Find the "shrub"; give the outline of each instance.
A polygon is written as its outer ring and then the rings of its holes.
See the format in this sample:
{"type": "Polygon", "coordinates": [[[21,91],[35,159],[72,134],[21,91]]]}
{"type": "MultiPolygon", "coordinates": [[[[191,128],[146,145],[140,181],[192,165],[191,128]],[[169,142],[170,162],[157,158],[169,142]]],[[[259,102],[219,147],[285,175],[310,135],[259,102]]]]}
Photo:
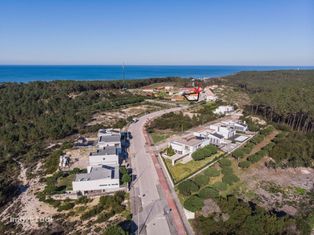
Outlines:
{"type": "Polygon", "coordinates": [[[259,161],[263,156],[261,154],[255,153],[254,155],[250,155],[248,158],[248,159],[251,163],[255,163],[259,161]]]}
{"type": "Polygon", "coordinates": [[[195,196],[193,196],[189,197],[186,201],[185,199],[184,206],[185,208],[190,211],[195,212],[198,210],[200,210],[203,206],[203,202],[199,197],[195,196]]]}
{"type": "Polygon", "coordinates": [[[272,149],[276,144],[274,142],[270,142],[269,144],[262,148],[262,150],[264,150],[268,152],[272,150],[272,149]]]}
{"type": "Polygon", "coordinates": [[[227,184],[230,185],[240,180],[239,179],[237,176],[236,176],[232,174],[228,174],[223,176],[222,181],[227,184]]]}
{"type": "Polygon", "coordinates": [[[223,158],[225,159],[221,159],[219,162],[219,165],[222,167],[231,166],[231,161],[229,159],[223,158]]]}
{"type": "Polygon", "coordinates": [[[58,206],[58,211],[68,210],[72,209],[75,205],[74,203],[70,202],[66,202],[62,203],[62,204],[58,206]]]}
{"type": "Polygon", "coordinates": [[[83,196],[81,197],[76,201],[78,205],[79,204],[85,204],[89,202],[90,200],[91,199],[87,198],[87,196],[83,196]]]}
{"type": "Polygon", "coordinates": [[[233,174],[233,169],[231,167],[227,166],[227,167],[222,168],[222,172],[224,175],[233,174]]]}
{"type": "Polygon", "coordinates": [[[123,175],[128,173],[126,167],[125,166],[121,166],[120,169],[120,174],[123,175]]]}
{"type": "Polygon", "coordinates": [[[244,156],[246,153],[243,148],[242,148],[235,150],[232,154],[232,156],[236,159],[240,159],[240,158],[244,157],[244,156]]]}
{"type": "Polygon", "coordinates": [[[117,225],[113,225],[113,226],[108,227],[103,234],[106,235],[125,235],[128,233],[124,231],[121,227],[117,225]]]}
{"type": "Polygon", "coordinates": [[[169,156],[171,156],[175,155],[175,152],[171,146],[169,146],[166,150],[166,154],[169,156]]]}
{"type": "Polygon", "coordinates": [[[227,189],[228,185],[226,183],[222,182],[217,182],[212,185],[211,186],[212,188],[217,190],[218,191],[223,191],[227,189]]]}
{"type": "Polygon", "coordinates": [[[131,180],[131,176],[128,174],[124,174],[122,177],[121,181],[125,184],[125,183],[129,183],[131,180]]]}
{"type": "Polygon", "coordinates": [[[178,187],[179,191],[182,195],[187,196],[191,195],[192,192],[195,192],[199,190],[199,186],[193,181],[191,180],[187,180],[183,182],[178,185],[178,187]]]}
{"type": "Polygon", "coordinates": [[[251,142],[255,144],[257,144],[264,140],[265,136],[261,134],[259,134],[257,135],[250,140],[250,142],[251,142]]]}
{"type": "Polygon", "coordinates": [[[238,165],[240,168],[248,168],[250,165],[251,164],[250,161],[241,161],[243,162],[239,162],[238,165]]]}
{"type": "Polygon", "coordinates": [[[208,167],[204,172],[204,174],[210,177],[216,177],[220,175],[220,171],[214,168],[210,167],[208,167]]]}
{"type": "Polygon", "coordinates": [[[200,187],[205,186],[207,183],[208,185],[209,177],[205,175],[196,175],[198,176],[194,177],[193,181],[200,187]]]}
{"type": "Polygon", "coordinates": [[[202,160],[216,153],[217,153],[217,147],[213,145],[208,145],[204,147],[197,150],[193,153],[192,154],[192,158],[196,161],[202,160]]]}
{"type": "Polygon", "coordinates": [[[199,197],[204,199],[209,198],[215,198],[219,197],[219,193],[218,191],[211,187],[206,187],[202,189],[202,191],[201,189],[199,193],[199,197]]]}
{"type": "Polygon", "coordinates": [[[265,128],[260,130],[260,134],[265,135],[269,135],[274,129],[274,127],[273,126],[269,126],[265,128]]]}

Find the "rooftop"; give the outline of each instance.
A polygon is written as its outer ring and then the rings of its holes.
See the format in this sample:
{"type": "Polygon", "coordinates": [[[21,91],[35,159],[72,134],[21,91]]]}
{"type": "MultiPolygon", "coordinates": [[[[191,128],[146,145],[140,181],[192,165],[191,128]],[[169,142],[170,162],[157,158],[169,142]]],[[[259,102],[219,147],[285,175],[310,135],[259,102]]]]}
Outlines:
{"type": "Polygon", "coordinates": [[[117,134],[115,134],[113,135],[100,136],[99,138],[99,142],[120,142],[121,138],[120,133],[119,135],[117,134]]]}
{"type": "Polygon", "coordinates": [[[221,139],[225,138],[221,135],[215,132],[216,133],[209,133],[212,135],[220,139],[221,139]]]}
{"type": "Polygon", "coordinates": [[[108,155],[115,155],[117,152],[117,148],[113,146],[108,146],[103,149],[99,149],[95,152],[90,153],[90,156],[108,155]]]}
{"type": "Polygon", "coordinates": [[[186,145],[191,146],[195,146],[203,142],[203,140],[195,137],[196,136],[190,135],[192,136],[188,136],[184,138],[173,141],[174,142],[175,142],[186,145]]]}
{"type": "Polygon", "coordinates": [[[106,166],[101,166],[99,167],[92,167],[90,173],[87,173],[77,174],[75,178],[75,181],[87,181],[103,179],[109,178],[110,179],[115,179],[119,177],[119,168],[118,166],[114,167],[106,166]]]}

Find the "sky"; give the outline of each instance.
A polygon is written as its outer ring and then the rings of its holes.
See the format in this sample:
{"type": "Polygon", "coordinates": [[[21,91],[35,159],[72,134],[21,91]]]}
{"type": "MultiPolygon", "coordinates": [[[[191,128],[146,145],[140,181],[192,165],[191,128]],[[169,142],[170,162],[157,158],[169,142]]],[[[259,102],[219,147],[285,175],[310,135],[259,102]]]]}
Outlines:
{"type": "Polygon", "coordinates": [[[314,0],[265,0],[261,1],[239,0],[219,0],[214,1],[192,0],[93,0],[0,0],[0,64],[93,64],[164,65],[293,65],[298,66],[307,65],[314,66],[314,0]]]}

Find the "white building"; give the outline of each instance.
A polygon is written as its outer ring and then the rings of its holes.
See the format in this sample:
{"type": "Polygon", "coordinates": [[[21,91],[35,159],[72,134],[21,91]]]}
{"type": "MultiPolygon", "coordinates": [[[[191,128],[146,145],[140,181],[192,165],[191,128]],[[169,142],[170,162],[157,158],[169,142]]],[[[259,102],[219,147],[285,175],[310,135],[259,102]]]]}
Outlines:
{"type": "Polygon", "coordinates": [[[198,138],[197,138],[194,136],[188,136],[188,137],[177,140],[172,141],[171,140],[170,145],[175,152],[182,155],[189,155],[191,154],[199,148],[203,147],[209,144],[209,141],[204,139],[198,138]]]}
{"type": "Polygon", "coordinates": [[[79,192],[80,192],[84,195],[88,193],[100,193],[113,190],[119,188],[119,166],[114,167],[106,166],[100,166],[98,167],[89,167],[87,173],[79,174],[77,174],[75,179],[72,183],[73,191],[78,193],[79,192]]]}
{"type": "Polygon", "coordinates": [[[106,165],[109,166],[115,166],[119,165],[119,159],[120,149],[117,148],[112,146],[108,146],[103,149],[99,149],[95,152],[90,153],[89,158],[89,165],[92,166],[106,165]]]}
{"type": "Polygon", "coordinates": [[[207,130],[205,130],[201,132],[194,132],[193,134],[197,137],[202,139],[206,139],[209,144],[217,145],[218,146],[222,145],[226,143],[224,136],[221,135],[216,132],[211,131],[207,130]]]}
{"type": "Polygon", "coordinates": [[[99,129],[98,134],[97,133],[98,138],[101,136],[108,136],[115,135],[119,135],[121,134],[121,130],[119,129],[107,128],[109,129],[99,129]]]}
{"type": "Polygon", "coordinates": [[[97,146],[98,149],[102,149],[109,146],[115,147],[117,148],[121,148],[121,135],[120,133],[118,134],[103,135],[99,136],[97,146]]]}
{"type": "Polygon", "coordinates": [[[227,125],[225,125],[221,123],[216,123],[218,124],[213,124],[208,127],[212,130],[213,134],[215,132],[220,135],[222,135],[225,139],[229,139],[235,136],[236,132],[236,130],[234,128],[227,125]]]}
{"type": "Polygon", "coordinates": [[[220,115],[224,115],[226,114],[234,111],[234,107],[232,106],[226,105],[228,106],[220,106],[213,111],[214,113],[220,115]]]}
{"type": "Polygon", "coordinates": [[[244,122],[237,121],[233,121],[229,120],[231,121],[223,121],[222,123],[229,126],[229,127],[233,127],[236,131],[246,132],[248,129],[248,127],[246,123],[244,122]]]}

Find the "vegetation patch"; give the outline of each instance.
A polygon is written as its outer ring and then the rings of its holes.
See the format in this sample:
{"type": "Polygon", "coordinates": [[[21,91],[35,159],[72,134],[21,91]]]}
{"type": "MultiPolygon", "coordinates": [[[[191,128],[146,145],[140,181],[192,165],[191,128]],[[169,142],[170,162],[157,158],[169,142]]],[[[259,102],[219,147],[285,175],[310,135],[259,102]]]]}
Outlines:
{"type": "Polygon", "coordinates": [[[216,146],[212,145],[208,145],[204,147],[196,150],[196,151],[192,153],[192,156],[193,160],[197,161],[202,160],[206,158],[211,156],[212,155],[217,153],[218,149],[216,146]]]}
{"type": "Polygon", "coordinates": [[[220,151],[210,157],[197,161],[192,160],[184,164],[180,163],[177,163],[173,166],[170,160],[166,159],[164,159],[167,168],[173,179],[174,183],[177,183],[181,181],[196,172],[212,162],[219,158],[224,154],[220,151]]]}
{"type": "Polygon", "coordinates": [[[199,210],[203,207],[203,203],[204,204],[202,199],[197,196],[194,195],[185,200],[184,204],[184,208],[185,208],[190,211],[195,212],[199,210]]]}

